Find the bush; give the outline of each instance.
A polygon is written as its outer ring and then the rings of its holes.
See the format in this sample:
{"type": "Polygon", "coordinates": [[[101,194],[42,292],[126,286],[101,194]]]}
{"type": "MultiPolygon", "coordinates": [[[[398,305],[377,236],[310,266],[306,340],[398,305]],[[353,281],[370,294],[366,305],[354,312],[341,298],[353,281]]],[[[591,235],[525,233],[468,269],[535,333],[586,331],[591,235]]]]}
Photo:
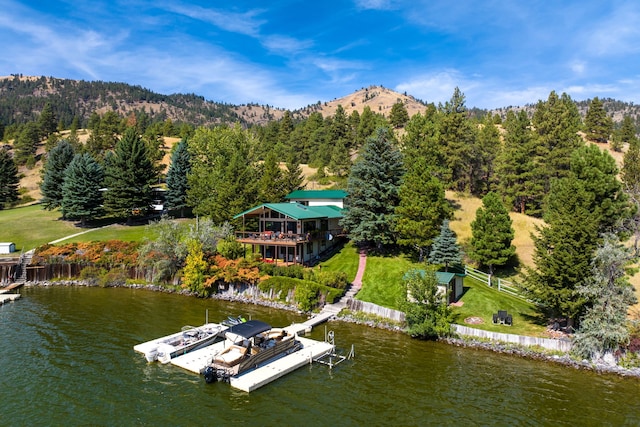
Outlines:
{"type": "Polygon", "coordinates": [[[342,290],[346,289],[348,283],[347,276],[345,272],[338,271],[318,270],[306,270],[304,274],[306,280],[316,282],[323,286],[342,290]]]}
{"type": "Polygon", "coordinates": [[[300,265],[286,266],[280,266],[268,263],[262,263],[259,267],[261,273],[265,275],[287,277],[299,279],[303,279],[305,274],[304,271],[305,271],[304,267],[300,265]]]}

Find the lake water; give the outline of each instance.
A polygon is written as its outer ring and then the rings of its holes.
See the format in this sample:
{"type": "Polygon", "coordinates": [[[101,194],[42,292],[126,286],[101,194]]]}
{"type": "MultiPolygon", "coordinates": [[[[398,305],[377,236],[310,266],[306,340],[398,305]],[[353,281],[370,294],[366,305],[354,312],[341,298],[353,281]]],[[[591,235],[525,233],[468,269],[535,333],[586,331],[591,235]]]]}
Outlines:
{"type": "MultiPolygon", "coordinates": [[[[240,314],[281,326],[305,319],[294,313],[260,307],[131,289],[55,287],[22,289],[23,298],[0,308],[0,426],[90,425],[97,426],[167,425],[186,426],[212,425],[229,426],[335,426],[494,425],[527,426],[550,425],[582,426],[599,425],[640,425],[640,380],[574,370],[563,366],[441,344],[414,340],[404,335],[340,322],[328,322],[327,327],[335,332],[337,346],[346,354],[353,343],[357,357],[332,369],[319,364],[304,367],[252,393],[240,392],[223,383],[206,384],[203,378],[171,365],[147,364],[142,355],[134,352],[132,346],[179,330],[184,325],[202,325],[207,309],[210,322],[240,314]]],[[[326,330],[321,324],[310,337],[321,338],[326,330]]]]}

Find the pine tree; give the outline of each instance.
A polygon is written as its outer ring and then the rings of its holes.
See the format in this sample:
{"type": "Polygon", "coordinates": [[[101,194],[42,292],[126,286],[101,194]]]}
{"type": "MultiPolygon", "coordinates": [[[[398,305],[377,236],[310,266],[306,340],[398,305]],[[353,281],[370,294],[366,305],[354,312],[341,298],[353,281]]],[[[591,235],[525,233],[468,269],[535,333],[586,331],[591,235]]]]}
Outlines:
{"type": "Polygon", "coordinates": [[[501,145],[500,134],[497,127],[492,123],[490,115],[487,115],[484,120],[480,125],[480,129],[477,135],[476,144],[472,153],[475,159],[472,173],[471,190],[471,194],[482,195],[487,194],[495,184],[497,180],[495,175],[496,161],[501,145]]]}
{"type": "Polygon", "coordinates": [[[67,140],[61,140],[53,149],[49,151],[43,172],[43,179],[40,185],[41,192],[43,196],[41,201],[45,209],[52,210],[61,206],[63,197],[63,191],[62,191],[66,169],[74,158],[74,151],[72,146],[67,140]]]}
{"type": "Polygon", "coordinates": [[[277,203],[282,201],[287,192],[282,171],[273,152],[269,152],[267,155],[259,170],[258,191],[259,192],[258,199],[266,203],[277,203]]]}
{"type": "Polygon", "coordinates": [[[469,256],[482,266],[488,266],[490,275],[494,273],[494,266],[502,266],[509,262],[515,254],[515,247],[511,244],[514,237],[514,231],[512,227],[512,221],[506,208],[496,193],[490,192],[482,199],[483,205],[476,212],[475,220],[471,223],[472,235],[471,244],[472,250],[469,256]]]}
{"type": "Polygon", "coordinates": [[[409,120],[409,115],[403,102],[399,100],[392,106],[389,118],[390,124],[396,128],[400,128],[404,126],[409,120]]]}
{"type": "Polygon", "coordinates": [[[37,150],[37,146],[40,141],[40,135],[38,127],[35,123],[29,121],[22,129],[22,130],[16,139],[14,144],[15,152],[15,160],[18,165],[31,164],[35,164],[35,160],[34,156],[37,150]]]}
{"type": "Polygon", "coordinates": [[[192,167],[189,177],[188,204],[194,208],[194,213],[199,215],[210,216],[213,221],[218,224],[232,219],[233,215],[248,209],[258,202],[258,196],[257,185],[258,177],[256,165],[255,150],[258,145],[258,141],[251,132],[241,129],[238,125],[233,128],[216,127],[212,129],[198,128],[193,136],[189,141],[189,151],[191,155],[192,167]]]}
{"type": "Polygon", "coordinates": [[[134,128],[128,128],[122,138],[118,142],[113,153],[105,158],[105,185],[107,189],[104,195],[104,209],[110,214],[118,218],[126,218],[130,220],[134,215],[146,214],[152,204],[153,198],[151,187],[157,180],[156,171],[149,157],[147,147],[134,128]]]}
{"type": "Polygon", "coordinates": [[[629,144],[633,141],[638,139],[636,133],[636,128],[631,117],[628,115],[624,115],[620,128],[614,132],[611,144],[612,149],[615,151],[621,151],[625,144],[629,144]]]}
{"type": "Polygon", "coordinates": [[[613,129],[613,119],[607,115],[603,104],[598,97],[594,97],[590,103],[585,117],[584,126],[586,137],[589,141],[599,142],[604,143],[608,141],[613,129]]]}
{"type": "Polygon", "coordinates": [[[404,171],[401,153],[394,144],[393,138],[388,129],[379,127],[375,136],[368,139],[358,159],[352,168],[348,180],[347,188],[346,211],[340,225],[346,228],[352,240],[359,243],[374,243],[379,250],[385,245],[395,244],[395,226],[396,218],[395,209],[399,202],[399,197],[398,193],[404,171]]]}
{"type": "Polygon", "coordinates": [[[295,156],[290,156],[292,157],[286,164],[286,169],[284,173],[284,177],[286,191],[285,195],[295,191],[303,188],[304,179],[305,179],[301,168],[299,163],[295,162],[295,156]]]}
{"type": "Polygon", "coordinates": [[[540,184],[534,179],[535,167],[535,160],[537,141],[530,127],[530,121],[525,111],[521,110],[517,115],[509,110],[504,125],[506,132],[502,149],[496,160],[496,174],[499,178],[498,189],[499,194],[518,212],[528,214],[539,211],[542,200],[536,200],[537,195],[542,191],[540,184]]]}
{"type": "Polygon", "coordinates": [[[449,220],[447,219],[442,222],[440,230],[440,234],[434,239],[428,259],[429,262],[433,264],[441,264],[445,265],[445,271],[448,271],[449,266],[462,264],[462,252],[456,240],[456,234],[449,228],[449,220]]]}
{"type": "Polygon", "coordinates": [[[83,227],[87,220],[94,219],[103,213],[102,206],[103,201],[101,189],[103,185],[104,175],[102,167],[87,153],[76,154],[66,169],[64,175],[64,182],[62,186],[62,195],[61,208],[64,218],[75,220],[81,220],[83,227]]]}
{"type": "Polygon", "coordinates": [[[19,185],[18,170],[15,162],[13,158],[6,149],[0,149],[0,210],[1,210],[17,201],[19,197],[18,189],[19,185]]]}
{"type": "Polygon", "coordinates": [[[328,166],[329,171],[335,175],[339,177],[343,176],[348,175],[351,165],[351,161],[350,157],[349,152],[345,144],[344,140],[338,140],[334,145],[331,154],[330,160],[328,166]]]}
{"type": "Polygon", "coordinates": [[[165,202],[168,210],[176,210],[180,212],[180,217],[184,216],[184,212],[187,207],[188,179],[188,175],[191,169],[190,156],[187,147],[187,142],[182,140],[176,145],[171,158],[171,164],[168,170],[166,179],[167,187],[165,202]]]}
{"type": "Polygon", "coordinates": [[[581,127],[581,118],[576,105],[570,97],[564,93],[559,97],[552,90],[546,102],[539,101],[534,112],[532,123],[537,135],[537,151],[534,162],[536,166],[533,176],[538,184],[536,188],[539,192],[531,196],[540,204],[549,191],[552,179],[565,177],[569,174],[571,154],[584,143],[578,132],[581,127]]]}
{"type": "Polygon", "coordinates": [[[471,191],[471,186],[474,160],[472,156],[476,142],[476,131],[469,121],[464,94],[456,87],[450,100],[440,108],[441,112],[439,123],[439,142],[445,154],[444,184],[449,188],[458,191],[471,191]]]}
{"type": "Polygon", "coordinates": [[[629,219],[625,225],[628,230],[634,235],[634,251],[636,255],[640,254],[640,141],[634,136],[629,142],[628,149],[623,158],[623,164],[621,172],[621,178],[624,186],[625,192],[628,196],[635,209],[634,215],[629,219]]]}
{"type": "Polygon", "coordinates": [[[399,204],[396,209],[397,221],[396,229],[398,234],[398,244],[409,248],[418,250],[420,261],[422,261],[423,252],[433,243],[433,238],[437,236],[440,226],[445,219],[450,219],[452,215],[452,210],[445,197],[444,187],[427,166],[424,158],[418,157],[409,163],[407,172],[399,189],[399,204]]]}
{"type": "Polygon", "coordinates": [[[40,130],[40,138],[46,138],[52,133],[56,132],[57,126],[57,120],[54,114],[50,103],[46,102],[41,112],[40,116],[38,120],[38,126],[40,130]]]}
{"type": "Polygon", "coordinates": [[[585,358],[598,359],[606,353],[618,351],[621,345],[629,344],[629,331],[627,327],[627,316],[630,306],[638,302],[633,287],[628,281],[626,268],[633,259],[632,254],[619,241],[615,235],[607,235],[596,251],[591,267],[592,276],[587,279],[577,290],[579,294],[592,303],[581,320],[579,329],[575,336],[572,352],[578,356],[585,358]]]}

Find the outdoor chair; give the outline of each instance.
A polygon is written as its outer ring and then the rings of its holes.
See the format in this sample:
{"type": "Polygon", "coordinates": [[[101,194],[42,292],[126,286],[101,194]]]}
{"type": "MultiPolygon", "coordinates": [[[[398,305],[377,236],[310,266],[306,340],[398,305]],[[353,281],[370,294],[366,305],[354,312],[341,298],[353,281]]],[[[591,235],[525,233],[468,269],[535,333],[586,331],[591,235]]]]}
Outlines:
{"type": "Polygon", "coordinates": [[[507,311],[505,310],[499,310],[498,313],[498,318],[500,323],[504,323],[507,316],[507,311]]]}
{"type": "Polygon", "coordinates": [[[493,315],[493,324],[497,324],[499,321],[498,315],[499,314],[495,313],[493,315]]]}
{"type": "Polygon", "coordinates": [[[512,317],[512,315],[507,315],[505,318],[504,323],[505,325],[512,326],[513,322],[512,317]]]}

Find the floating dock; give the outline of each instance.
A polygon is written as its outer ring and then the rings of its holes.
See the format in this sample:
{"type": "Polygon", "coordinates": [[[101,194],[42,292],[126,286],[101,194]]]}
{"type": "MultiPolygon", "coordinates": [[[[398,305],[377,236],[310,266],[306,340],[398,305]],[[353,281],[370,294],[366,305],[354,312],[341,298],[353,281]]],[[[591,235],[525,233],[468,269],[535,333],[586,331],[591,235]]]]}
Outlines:
{"type": "Polygon", "coordinates": [[[21,294],[17,294],[7,293],[8,289],[3,289],[1,290],[0,291],[0,305],[1,305],[8,302],[12,302],[20,298],[21,294]]]}
{"type": "MultiPolygon", "coordinates": [[[[333,344],[301,337],[296,338],[302,345],[302,349],[274,360],[262,366],[243,373],[230,379],[230,386],[248,392],[255,390],[303,366],[312,362],[317,358],[333,350],[333,344]]],[[[215,355],[225,348],[225,342],[219,342],[204,348],[171,359],[172,364],[197,374],[202,374],[215,355]]]]}

